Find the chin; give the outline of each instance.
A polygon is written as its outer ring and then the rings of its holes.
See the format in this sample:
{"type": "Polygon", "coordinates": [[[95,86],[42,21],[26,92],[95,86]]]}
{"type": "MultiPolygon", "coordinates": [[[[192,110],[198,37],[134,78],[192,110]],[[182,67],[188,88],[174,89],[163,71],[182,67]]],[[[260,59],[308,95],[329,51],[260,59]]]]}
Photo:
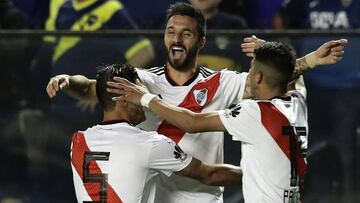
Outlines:
{"type": "Polygon", "coordinates": [[[189,63],[188,60],[184,59],[186,60],[179,60],[173,61],[175,60],[169,60],[170,65],[175,69],[179,71],[184,70],[185,70],[189,63]]]}

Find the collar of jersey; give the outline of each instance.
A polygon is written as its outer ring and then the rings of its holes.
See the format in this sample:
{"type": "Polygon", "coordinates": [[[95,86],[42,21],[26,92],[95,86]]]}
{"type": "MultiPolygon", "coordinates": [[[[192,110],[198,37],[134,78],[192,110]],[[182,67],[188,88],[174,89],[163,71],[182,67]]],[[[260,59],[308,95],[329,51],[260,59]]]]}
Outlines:
{"type": "Polygon", "coordinates": [[[120,123],[127,123],[132,126],[134,126],[129,122],[125,120],[119,119],[117,120],[112,120],[104,121],[100,122],[100,125],[108,125],[120,123]]]}
{"type": "Polygon", "coordinates": [[[285,95],[283,96],[276,96],[270,99],[271,100],[276,99],[280,99],[286,101],[291,101],[291,96],[285,95]]]}
{"type": "Polygon", "coordinates": [[[99,0],[89,0],[82,2],[77,2],[76,0],[72,0],[72,4],[75,10],[81,10],[87,7],[88,7],[97,1],[99,0]]]}
{"type": "Polygon", "coordinates": [[[168,73],[168,69],[166,64],[165,67],[165,76],[168,82],[173,86],[187,86],[191,84],[198,76],[200,71],[200,68],[198,67],[195,74],[187,81],[182,85],[178,85],[175,81],[172,80],[168,73]]]}

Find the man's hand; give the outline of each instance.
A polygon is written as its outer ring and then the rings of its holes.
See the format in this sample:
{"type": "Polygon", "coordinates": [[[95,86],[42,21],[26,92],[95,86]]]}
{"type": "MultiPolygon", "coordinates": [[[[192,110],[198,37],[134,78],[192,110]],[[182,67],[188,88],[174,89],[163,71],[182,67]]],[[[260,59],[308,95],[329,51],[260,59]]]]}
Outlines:
{"type": "Polygon", "coordinates": [[[114,81],[117,81],[115,82],[107,82],[108,86],[107,91],[121,96],[117,97],[113,97],[113,100],[120,101],[124,99],[127,101],[137,105],[141,105],[141,99],[144,94],[148,93],[148,92],[145,86],[143,86],[141,82],[137,79],[136,81],[136,85],[130,82],[126,79],[119,77],[114,77],[114,81]]]}
{"type": "Polygon", "coordinates": [[[250,36],[252,37],[248,37],[244,38],[243,43],[241,45],[242,51],[249,57],[254,57],[254,51],[257,46],[262,44],[266,41],[258,38],[254,35],[250,36]]]}
{"type": "Polygon", "coordinates": [[[69,87],[70,81],[69,83],[70,76],[65,74],[61,74],[51,78],[46,88],[47,93],[50,98],[52,98],[56,96],[56,93],[57,91],[65,89],[69,87]]]}
{"type": "Polygon", "coordinates": [[[341,60],[344,54],[344,45],[348,43],[349,42],[345,39],[341,39],[337,40],[332,40],[327,42],[322,45],[315,51],[305,56],[305,59],[309,66],[312,68],[318,65],[325,65],[334,64],[341,60]]]}

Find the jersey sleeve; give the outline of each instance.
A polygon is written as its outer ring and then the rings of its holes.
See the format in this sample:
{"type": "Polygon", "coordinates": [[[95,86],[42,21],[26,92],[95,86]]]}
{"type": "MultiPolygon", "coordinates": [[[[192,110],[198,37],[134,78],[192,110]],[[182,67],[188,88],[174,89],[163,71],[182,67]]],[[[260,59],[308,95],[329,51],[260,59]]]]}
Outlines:
{"type": "Polygon", "coordinates": [[[163,173],[168,176],[170,176],[174,172],[180,171],[186,167],[192,160],[192,156],[185,153],[183,151],[176,143],[169,138],[165,137],[166,136],[156,134],[154,137],[152,149],[150,153],[149,160],[148,164],[151,169],[157,170],[163,173]]]}
{"type": "Polygon", "coordinates": [[[286,93],[292,97],[295,97],[298,101],[298,106],[297,111],[299,116],[300,114],[302,118],[298,118],[299,123],[295,124],[298,126],[305,127],[305,134],[304,132],[299,136],[301,141],[301,147],[302,153],[306,154],[306,152],[308,148],[308,135],[309,129],[308,122],[307,105],[305,96],[302,93],[302,92],[295,90],[291,91],[287,92],[289,93],[286,93]]]}
{"type": "Polygon", "coordinates": [[[227,109],[219,111],[219,116],[224,126],[229,133],[229,134],[233,136],[233,140],[254,144],[258,138],[256,137],[258,133],[253,133],[256,129],[257,126],[260,121],[260,111],[258,106],[256,102],[248,100],[250,101],[240,103],[231,109],[227,109]]]}
{"type": "Polygon", "coordinates": [[[291,90],[293,91],[288,91],[287,94],[292,97],[296,97],[303,103],[307,102],[306,101],[306,98],[304,94],[301,92],[297,90],[291,90]]]}
{"type": "Polygon", "coordinates": [[[224,70],[223,69],[222,74],[220,81],[220,85],[221,91],[220,91],[223,95],[225,99],[225,104],[228,106],[240,103],[242,100],[246,84],[246,80],[248,73],[241,73],[234,71],[224,70]]]}
{"type": "Polygon", "coordinates": [[[143,69],[137,68],[136,70],[141,81],[145,86],[149,88],[149,87],[153,87],[155,82],[154,83],[154,79],[151,77],[151,73],[150,73],[147,71],[143,69]]]}

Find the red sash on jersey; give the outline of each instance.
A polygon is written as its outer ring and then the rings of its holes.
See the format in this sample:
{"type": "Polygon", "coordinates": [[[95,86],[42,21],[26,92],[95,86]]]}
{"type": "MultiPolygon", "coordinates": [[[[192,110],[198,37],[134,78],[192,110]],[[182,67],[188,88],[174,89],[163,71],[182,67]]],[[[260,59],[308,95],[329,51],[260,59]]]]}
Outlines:
{"type": "MultiPolygon", "coordinates": [[[[268,102],[258,102],[261,112],[261,119],[262,123],[266,129],[283,152],[289,159],[291,159],[290,140],[289,136],[283,136],[283,127],[291,126],[288,120],[272,103],[268,102]]],[[[304,176],[306,171],[306,165],[305,158],[301,156],[300,143],[299,139],[297,143],[296,141],[296,146],[298,150],[297,157],[297,170],[300,177],[304,176]]]]}
{"type": "MultiPolygon", "coordinates": [[[[83,172],[84,166],[83,168],[84,158],[84,153],[91,150],[88,147],[83,133],[79,132],[73,134],[72,141],[72,156],[71,160],[72,164],[76,170],[81,179],[83,179],[84,171],[83,172]]],[[[99,201],[100,197],[100,183],[93,182],[88,182],[83,184],[87,192],[93,201],[99,201]]],[[[110,203],[122,203],[122,201],[119,196],[115,192],[110,184],[108,184],[107,191],[107,202],[110,203]]],[[[102,172],[95,160],[90,162],[89,170],[90,174],[101,174],[102,172]]]]}
{"type": "MultiPolygon", "coordinates": [[[[205,106],[212,102],[214,96],[220,84],[220,80],[221,72],[219,72],[211,77],[203,81],[198,82],[189,92],[184,99],[182,103],[177,106],[179,106],[190,110],[194,112],[201,112],[205,106]]],[[[162,134],[170,138],[177,143],[181,140],[185,133],[185,131],[174,126],[164,120],[162,122],[157,130],[159,134],[162,134]]]]}

